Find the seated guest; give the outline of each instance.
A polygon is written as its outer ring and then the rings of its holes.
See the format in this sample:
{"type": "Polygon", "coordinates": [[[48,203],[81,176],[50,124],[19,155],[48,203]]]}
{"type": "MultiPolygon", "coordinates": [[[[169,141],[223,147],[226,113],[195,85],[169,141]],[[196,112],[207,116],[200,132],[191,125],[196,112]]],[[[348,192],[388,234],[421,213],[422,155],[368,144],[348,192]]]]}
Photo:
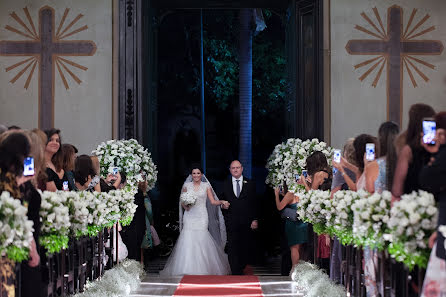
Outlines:
{"type": "Polygon", "coordinates": [[[51,129],[44,132],[47,134],[48,140],[45,150],[45,158],[47,167],[46,172],[48,179],[46,186],[46,190],[54,192],[58,190],[62,190],[67,191],[74,189],[70,187],[68,179],[63,168],[63,155],[61,147],[61,143],[60,130],[55,129],[51,129]]]}
{"type": "Polygon", "coordinates": [[[89,155],[81,155],[76,158],[75,162],[74,177],[75,181],[75,185],[78,190],[83,190],[101,192],[100,183],[99,185],[100,180],[99,176],[97,176],[95,171],[93,167],[93,163],[89,155]]]}
{"type": "Polygon", "coordinates": [[[77,190],[74,179],[74,171],[76,155],[78,151],[76,147],[70,144],[63,144],[62,146],[63,158],[63,169],[68,178],[68,181],[70,185],[73,190],[77,190]]]}
{"type": "MultiPolygon", "coordinates": [[[[108,192],[112,190],[116,190],[121,188],[123,183],[127,180],[122,180],[121,172],[117,172],[115,175],[111,173],[108,174],[106,179],[100,178],[100,183],[101,191],[104,192],[108,192]]],[[[90,157],[93,163],[93,167],[95,172],[97,176],[100,176],[100,163],[97,156],[92,156],[90,157]]]]}

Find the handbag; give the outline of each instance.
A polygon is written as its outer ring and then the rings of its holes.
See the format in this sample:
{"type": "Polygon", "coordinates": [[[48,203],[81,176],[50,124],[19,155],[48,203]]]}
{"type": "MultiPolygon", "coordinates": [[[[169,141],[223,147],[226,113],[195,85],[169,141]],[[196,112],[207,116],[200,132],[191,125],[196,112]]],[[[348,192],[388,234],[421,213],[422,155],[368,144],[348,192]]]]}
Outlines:
{"type": "Polygon", "coordinates": [[[285,207],[281,212],[281,218],[290,220],[291,221],[297,221],[297,213],[295,209],[289,207],[285,207]]]}

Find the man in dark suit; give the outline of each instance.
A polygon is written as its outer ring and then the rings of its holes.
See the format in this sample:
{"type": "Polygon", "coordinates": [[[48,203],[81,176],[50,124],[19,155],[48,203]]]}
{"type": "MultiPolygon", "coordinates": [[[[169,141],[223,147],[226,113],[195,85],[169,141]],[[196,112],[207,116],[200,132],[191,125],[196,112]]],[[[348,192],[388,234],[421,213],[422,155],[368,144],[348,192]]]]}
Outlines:
{"type": "Polygon", "coordinates": [[[245,270],[254,252],[250,247],[253,242],[253,230],[258,229],[257,212],[257,205],[255,189],[255,182],[243,176],[243,168],[241,163],[237,160],[231,162],[230,169],[231,177],[224,182],[223,191],[219,198],[229,202],[229,206],[222,207],[228,236],[227,249],[230,267],[233,275],[242,275],[244,272],[249,273],[245,270]]]}

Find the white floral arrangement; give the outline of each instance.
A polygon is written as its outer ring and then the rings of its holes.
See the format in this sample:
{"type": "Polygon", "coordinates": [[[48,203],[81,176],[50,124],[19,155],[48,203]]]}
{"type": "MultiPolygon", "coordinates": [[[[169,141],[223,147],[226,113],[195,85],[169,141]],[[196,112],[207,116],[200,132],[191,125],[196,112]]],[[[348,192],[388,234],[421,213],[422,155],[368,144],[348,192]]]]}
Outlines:
{"type": "Polygon", "coordinates": [[[134,213],[136,212],[137,206],[134,202],[134,194],[131,192],[123,190],[116,190],[108,192],[108,194],[113,201],[117,205],[119,213],[119,220],[122,225],[125,226],[129,225],[133,219],[134,213]]]}
{"type": "Polygon", "coordinates": [[[421,190],[417,192],[414,191],[410,194],[402,195],[400,201],[395,202],[390,212],[390,218],[388,222],[388,233],[385,237],[390,243],[388,248],[389,252],[397,261],[402,262],[409,267],[416,265],[426,268],[429,256],[428,241],[431,234],[435,231],[437,224],[437,209],[435,206],[435,200],[433,195],[427,192],[421,190]]]}
{"type": "Polygon", "coordinates": [[[333,282],[324,271],[320,270],[316,265],[301,261],[296,265],[294,266],[290,273],[290,276],[292,280],[294,285],[305,292],[305,296],[312,297],[343,297],[347,296],[345,289],[342,285],[338,285],[333,282]]]}
{"type": "Polygon", "coordinates": [[[340,241],[344,244],[351,244],[353,241],[353,233],[352,231],[353,227],[354,213],[352,207],[356,200],[360,198],[357,192],[348,190],[341,190],[333,193],[332,205],[332,209],[334,214],[331,218],[327,224],[331,227],[331,233],[337,236],[340,241]]]}
{"type": "Polygon", "coordinates": [[[33,222],[27,218],[27,208],[21,204],[21,201],[11,196],[9,192],[5,191],[0,194],[0,255],[1,257],[5,256],[11,260],[18,262],[28,259],[30,244],[33,239],[33,222]]]}
{"type": "Polygon", "coordinates": [[[143,265],[136,261],[127,259],[111,269],[106,271],[102,277],[92,282],[87,282],[84,292],[73,295],[73,297],[103,297],[118,296],[123,297],[130,296],[131,292],[136,290],[140,287],[142,278],[145,274],[143,267],[143,265]]]}
{"type": "Polygon", "coordinates": [[[96,194],[98,199],[106,203],[106,213],[104,214],[105,220],[105,224],[101,226],[104,227],[111,228],[121,217],[121,215],[119,205],[119,201],[121,197],[122,196],[115,195],[111,195],[108,193],[103,192],[99,193],[94,193],[96,194]]]}
{"type": "Polygon", "coordinates": [[[89,210],[89,201],[80,196],[78,192],[72,191],[60,191],[59,194],[65,196],[67,200],[67,206],[68,204],[71,225],[70,230],[72,236],[77,237],[83,236],[88,234],[87,229],[89,222],[93,221],[92,215],[89,210]]]}
{"type": "Polygon", "coordinates": [[[80,199],[81,199],[87,202],[87,208],[89,212],[87,227],[87,231],[83,235],[93,236],[97,236],[100,231],[102,231],[107,222],[106,217],[108,213],[106,201],[102,201],[99,197],[98,193],[94,193],[87,191],[78,192],[80,199]]]}
{"type": "Polygon", "coordinates": [[[310,192],[300,194],[299,198],[299,202],[297,206],[297,212],[298,216],[302,221],[310,223],[313,225],[313,229],[316,233],[321,234],[325,233],[327,225],[327,218],[331,218],[332,212],[332,204],[329,191],[315,190],[308,191],[310,192]]]}
{"type": "Polygon", "coordinates": [[[360,246],[366,246],[371,248],[375,248],[383,249],[385,244],[383,237],[383,235],[386,231],[390,213],[391,194],[389,191],[385,191],[381,194],[376,193],[372,194],[362,190],[358,191],[359,198],[353,203],[352,207],[354,214],[353,227],[352,225],[355,243],[360,246]]]}
{"type": "Polygon", "coordinates": [[[111,173],[114,167],[118,167],[120,171],[122,171],[126,173],[128,187],[132,192],[136,193],[138,184],[138,182],[143,181],[143,177],[142,174],[145,174],[148,185],[148,191],[154,187],[157,180],[157,172],[156,165],[152,162],[151,153],[134,139],[129,140],[111,140],[101,143],[92,153],[98,157],[100,163],[101,175],[104,177],[111,173]]]}
{"type": "Polygon", "coordinates": [[[300,176],[305,168],[307,157],[316,151],[321,151],[327,158],[328,164],[331,165],[333,149],[323,142],[315,138],[311,140],[307,140],[303,141],[298,138],[290,138],[287,141],[277,145],[268,159],[266,166],[269,172],[265,182],[273,187],[281,186],[285,181],[290,192],[294,193],[298,193],[302,191],[302,186],[297,185],[296,175],[300,176]]]}
{"type": "Polygon", "coordinates": [[[190,191],[185,191],[187,192],[182,192],[180,196],[180,200],[183,205],[191,207],[191,206],[195,205],[197,198],[195,194],[190,191]]]}
{"type": "Polygon", "coordinates": [[[48,253],[58,253],[61,249],[69,247],[68,246],[70,227],[70,221],[69,210],[67,200],[67,196],[62,195],[58,192],[53,192],[45,191],[41,193],[41,208],[39,213],[42,221],[40,240],[41,245],[45,247],[48,253]]]}
{"type": "Polygon", "coordinates": [[[57,194],[63,197],[63,200],[66,200],[69,211],[71,226],[71,235],[76,237],[85,236],[95,236],[105,228],[111,227],[119,220],[123,226],[130,224],[136,211],[137,206],[134,202],[134,196],[131,192],[124,190],[116,190],[106,193],[92,192],[86,191],[74,192],[58,191],[57,194]]]}

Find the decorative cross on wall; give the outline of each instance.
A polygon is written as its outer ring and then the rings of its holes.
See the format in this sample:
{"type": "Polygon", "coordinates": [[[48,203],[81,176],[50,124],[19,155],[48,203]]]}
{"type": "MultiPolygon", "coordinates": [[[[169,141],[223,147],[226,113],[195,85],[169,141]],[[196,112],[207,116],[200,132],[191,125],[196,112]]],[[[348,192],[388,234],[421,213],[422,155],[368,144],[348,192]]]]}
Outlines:
{"type": "Polygon", "coordinates": [[[385,66],[387,71],[387,118],[400,124],[401,125],[403,101],[403,69],[405,67],[414,87],[418,87],[412,69],[426,82],[430,79],[420,70],[419,65],[435,69],[435,66],[425,61],[415,57],[425,55],[440,55],[443,51],[443,45],[441,41],[431,40],[415,40],[415,38],[435,30],[435,26],[419,31],[420,27],[431,17],[427,15],[423,18],[414,26],[411,27],[418,9],[414,9],[404,30],[403,15],[403,9],[396,5],[388,7],[387,20],[387,30],[384,29],[382,20],[376,8],[372,8],[378,23],[374,23],[364,12],[360,15],[373,27],[374,31],[371,31],[361,26],[356,25],[355,29],[379,39],[352,40],[348,41],[346,48],[347,52],[352,55],[379,55],[354,66],[357,69],[369,64],[369,69],[358,78],[362,81],[376,69],[378,69],[374,80],[372,86],[376,87],[385,66]]]}
{"type": "Polygon", "coordinates": [[[93,41],[73,40],[62,40],[68,37],[85,30],[89,27],[86,25],[72,31],[69,31],[83,15],[80,14],[64,28],[64,24],[70,10],[66,9],[57,29],[55,25],[55,12],[53,8],[48,6],[43,6],[39,11],[39,33],[37,33],[35,26],[26,7],[23,9],[29,24],[29,26],[14,12],[9,15],[22,27],[16,28],[7,25],[5,29],[25,37],[30,40],[22,41],[0,41],[0,56],[17,56],[30,57],[5,69],[8,72],[20,66],[24,67],[13,78],[10,82],[15,83],[29,68],[30,70],[25,85],[25,89],[29,88],[30,81],[38,64],[39,68],[38,74],[39,102],[39,128],[44,129],[52,128],[54,125],[54,101],[55,71],[56,65],[59,74],[66,89],[69,88],[64,72],[71,76],[79,85],[82,81],[70,70],[70,66],[86,71],[88,68],[78,64],[65,58],[67,56],[92,56],[96,51],[96,45],[93,41]]]}

